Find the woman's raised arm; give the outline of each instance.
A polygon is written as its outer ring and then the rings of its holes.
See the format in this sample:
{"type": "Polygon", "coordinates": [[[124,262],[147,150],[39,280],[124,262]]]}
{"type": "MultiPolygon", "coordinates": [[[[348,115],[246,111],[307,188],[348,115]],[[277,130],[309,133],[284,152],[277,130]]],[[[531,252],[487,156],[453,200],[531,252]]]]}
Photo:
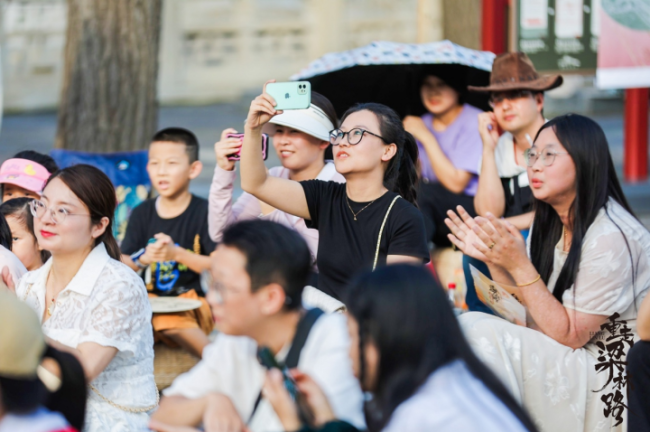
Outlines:
{"type": "Polygon", "coordinates": [[[303,187],[298,182],[269,176],[263,161],[260,145],[262,138],[262,128],[272,117],[282,113],[274,108],[276,104],[273,98],[265,92],[252,101],[246,122],[240,164],[242,189],[275,208],[290,214],[306,219],[311,219],[303,187]]]}

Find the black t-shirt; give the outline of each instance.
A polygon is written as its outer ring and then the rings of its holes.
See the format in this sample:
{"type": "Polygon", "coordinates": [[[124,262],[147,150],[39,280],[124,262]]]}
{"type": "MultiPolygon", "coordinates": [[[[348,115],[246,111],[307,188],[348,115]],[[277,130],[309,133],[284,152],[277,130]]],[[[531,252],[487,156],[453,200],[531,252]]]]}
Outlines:
{"type": "Polygon", "coordinates": [[[503,188],[505,197],[505,208],[504,217],[509,217],[516,216],[533,211],[533,195],[530,186],[519,187],[518,176],[510,178],[501,178],[503,188]]]}
{"type": "MultiPolygon", "coordinates": [[[[308,227],[319,229],[318,255],[317,262],[319,270],[318,288],[328,294],[338,299],[342,298],[351,277],[361,270],[372,269],[380,229],[390,204],[397,195],[389,191],[359,213],[369,203],[348,202],[357,215],[356,222],[348,205],[345,184],[315,180],[301,182],[305,193],[311,218],[307,223],[308,227]]],[[[384,228],[380,244],[377,266],[385,265],[387,255],[403,255],[421,258],[426,263],[429,259],[424,222],[421,213],[416,207],[404,199],[400,198],[395,201],[384,228]]]]}
{"type": "MultiPolygon", "coordinates": [[[[186,210],[179,216],[165,220],[159,216],[156,209],[156,199],[147,200],[135,208],[130,216],[125,235],[121,247],[122,253],[131,255],[146,247],[149,241],[155,234],[162,233],[169,235],[178,246],[202,255],[208,255],[215,250],[216,244],[210,239],[208,231],[208,201],[193,195],[190,203],[186,210]]],[[[194,272],[185,265],[172,261],[155,263],[151,265],[151,278],[147,288],[153,293],[163,296],[174,296],[193,289],[200,295],[204,295],[200,285],[200,275],[194,272]]]]}

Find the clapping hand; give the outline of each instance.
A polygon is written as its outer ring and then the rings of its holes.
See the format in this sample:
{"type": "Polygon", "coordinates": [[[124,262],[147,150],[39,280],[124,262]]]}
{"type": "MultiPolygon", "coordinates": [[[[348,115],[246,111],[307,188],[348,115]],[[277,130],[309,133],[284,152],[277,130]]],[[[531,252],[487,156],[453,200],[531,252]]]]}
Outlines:
{"type": "Polygon", "coordinates": [[[530,263],[527,253],[525,240],[519,231],[513,225],[506,221],[498,219],[492,213],[487,213],[487,218],[479,217],[475,218],[475,222],[479,226],[472,228],[481,241],[477,246],[481,252],[485,255],[492,264],[499,266],[511,273],[517,268],[521,268],[530,263]]]}
{"type": "Polygon", "coordinates": [[[496,265],[501,267],[509,272],[529,261],[527,255],[525,241],[520,232],[509,222],[496,218],[492,213],[487,213],[487,218],[481,216],[473,218],[459,205],[457,209],[460,218],[451,210],[446,214],[450,217],[444,220],[452,233],[447,236],[452,243],[466,255],[484,262],[496,265]]]}
{"type": "Polygon", "coordinates": [[[458,216],[453,210],[448,210],[445,222],[451,231],[448,235],[449,240],[460,250],[466,255],[484,262],[488,262],[488,257],[481,251],[487,248],[473,228],[478,227],[475,221],[465,210],[462,206],[457,206],[458,216]]]}

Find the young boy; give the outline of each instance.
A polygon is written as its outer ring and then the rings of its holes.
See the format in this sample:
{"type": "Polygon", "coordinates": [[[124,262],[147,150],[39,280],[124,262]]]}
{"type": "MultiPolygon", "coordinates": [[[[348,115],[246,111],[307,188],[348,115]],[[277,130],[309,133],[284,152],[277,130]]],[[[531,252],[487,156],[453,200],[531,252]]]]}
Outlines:
{"type": "Polygon", "coordinates": [[[29,150],[18,152],[13,158],[5,161],[0,168],[0,187],[2,198],[2,202],[15,198],[26,197],[38,199],[45,183],[51,174],[59,168],[50,156],[29,150]]]}
{"type": "Polygon", "coordinates": [[[266,372],[256,356],[259,347],[265,347],[276,362],[290,368],[296,367],[313,377],[323,388],[331,403],[336,418],[346,421],[360,429],[364,428],[362,391],[353,373],[349,352],[350,343],[345,316],[339,313],[318,315],[318,310],[305,311],[300,300],[311,269],[311,255],[305,241],[296,231],[274,222],[256,219],[233,224],[226,229],[213,258],[211,273],[214,279],[208,295],[219,333],[214,341],[204,350],[204,358],[189,372],[178,377],[164,393],[159,409],[153,414],[150,428],[157,431],[170,430],[177,426],[196,426],[202,423],[206,430],[249,430],[253,432],[272,432],[285,430],[271,405],[261,392],[266,372]]]}
{"type": "Polygon", "coordinates": [[[172,346],[179,345],[197,357],[201,357],[203,349],[209,342],[207,335],[213,330],[213,322],[209,306],[205,300],[200,281],[200,274],[210,266],[209,254],[217,247],[208,234],[208,201],[189,193],[189,183],[201,173],[202,165],[198,159],[199,147],[197,139],[190,131],[179,128],[169,128],[160,131],[154,135],[149,150],[147,170],[153,187],[158,193],[158,197],[144,202],[134,209],[130,217],[121,247],[123,261],[136,271],[142,271],[150,296],[174,296],[200,300],[202,304],[200,308],[186,312],[158,314],[153,315],[154,338],[172,346]]]}

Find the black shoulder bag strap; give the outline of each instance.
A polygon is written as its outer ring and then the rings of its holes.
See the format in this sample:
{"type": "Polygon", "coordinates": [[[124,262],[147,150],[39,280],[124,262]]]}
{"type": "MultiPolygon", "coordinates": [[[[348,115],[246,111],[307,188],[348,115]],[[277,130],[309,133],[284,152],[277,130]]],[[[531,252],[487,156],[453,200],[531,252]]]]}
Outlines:
{"type": "Polygon", "coordinates": [[[314,308],[309,310],[308,310],[299,322],[291,346],[284,363],[288,369],[297,368],[301,353],[311,330],[314,324],[324,313],[321,309],[314,308]]]}
{"type": "MultiPolygon", "coordinates": [[[[315,322],[325,313],[320,309],[314,308],[308,310],[299,321],[292,343],[284,363],[285,366],[290,369],[297,368],[302,349],[304,346],[311,330],[315,322]]],[[[247,424],[249,424],[254,416],[262,398],[262,394],[261,390],[255,402],[255,403],[247,424]]]]}

